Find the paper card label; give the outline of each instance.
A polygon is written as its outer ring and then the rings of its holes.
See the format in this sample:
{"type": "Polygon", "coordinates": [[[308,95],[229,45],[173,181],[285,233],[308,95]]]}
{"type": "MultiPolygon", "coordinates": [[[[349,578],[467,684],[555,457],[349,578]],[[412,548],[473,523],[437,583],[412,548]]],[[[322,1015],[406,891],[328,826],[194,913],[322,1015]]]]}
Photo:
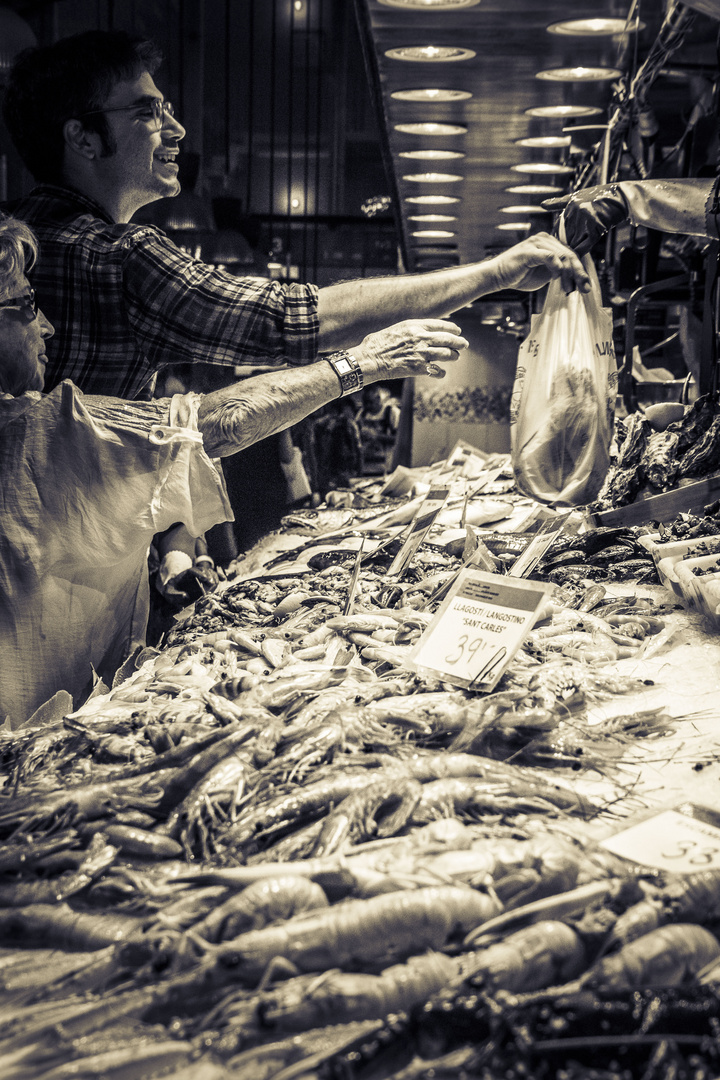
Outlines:
{"type": "Polygon", "coordinates": [[[558,519],[546,521],[520,556],[516,560],[508,572],[509,576],[522,578],[531,572],[562,531],[569,512],[558,519]]]}
{"type": "Polygon", "coordinates": [[[458,470],[459,475],[466,478],[475,478],[487,468],[487,463],[492,457],[488,454],[464,440],[458,440],[446,461],[446,467],[458,470]]]}
{"type": "Polygon", "coordinates": [[[705,870],[720,870],[720,829],[708,822],[671,809],[661,812],[602,841],[600,846],[615,854],[634,862],[674,873],[687,874],[705,870]]]}
{"type": "Polygon", "coordinates": [[[396,555],[387,571],[388,575],[399,575],[406,569],[410,561],[435,521],[439,512],[445,504],[449,494],[449,488],[438,488],[429,491],[410,526],[409,532],[401,548],[396,555]]]}
{"type": "Polygon", "coordinates": [[[428,627],[408,656],[407,665],[414,670],[430,673],[452,684],[486,692],[493,689],[533,624],[539,606],[552,586],[539,582],[509,581],[507,577],[467,568],[459,576],[428,627]]]}

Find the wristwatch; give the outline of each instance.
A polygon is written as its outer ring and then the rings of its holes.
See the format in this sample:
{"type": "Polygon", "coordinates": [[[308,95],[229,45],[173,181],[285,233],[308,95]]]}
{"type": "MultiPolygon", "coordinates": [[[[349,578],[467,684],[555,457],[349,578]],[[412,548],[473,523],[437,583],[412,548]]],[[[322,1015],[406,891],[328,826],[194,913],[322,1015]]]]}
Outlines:
{"type": "Polygon", "coordinates": [[[363,374],[359,364],[353,355],[345,351],[338,351],[324,357],[333,368],[339,380],[341,389],[341,397],[347,396],[363,389],[363,374]]]}

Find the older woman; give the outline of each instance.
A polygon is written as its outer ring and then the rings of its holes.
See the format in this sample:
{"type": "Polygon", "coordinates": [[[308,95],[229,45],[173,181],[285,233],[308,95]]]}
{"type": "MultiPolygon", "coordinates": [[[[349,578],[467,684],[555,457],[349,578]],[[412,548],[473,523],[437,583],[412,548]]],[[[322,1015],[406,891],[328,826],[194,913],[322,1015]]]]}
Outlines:
{"type": "Polygon", "coordinates": [[[46,395],[41,394],[46,360],[45,343],[54,330],[37,306],[26,275],[38,253],[34,236],[25,224],[10,218],[1,218],[0,231],[0,716],[20,724],[59,689],[67,690],[78,704],[92,686],[95,673],[107,680],[144,637],[148,610],[147,551],[153,535],[181,520],[195,537],[231,515],[222,480],[209,458],[227,455],[298,422],[312,411],[368,382],[422,374],[443,375],[436,363],[454,360],[466,344],[455,324],[442,320],[410,320],[371,335],[341,358],[263,375],[203,396],[191,394],[147,402],[83,395],[69,380],[46,395]]]}

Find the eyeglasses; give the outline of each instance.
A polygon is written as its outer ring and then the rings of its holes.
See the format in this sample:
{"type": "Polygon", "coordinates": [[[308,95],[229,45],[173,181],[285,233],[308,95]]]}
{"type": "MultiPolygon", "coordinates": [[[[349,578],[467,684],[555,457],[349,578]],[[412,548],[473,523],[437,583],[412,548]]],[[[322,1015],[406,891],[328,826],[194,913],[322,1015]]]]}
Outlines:
{"type": "Polygon", "coordinates": [[[134,111],[140,119],[155,123],[157,131],[163,127],[166,116],[174,117],[174,107],[170,101],[155,98],[148,101],[120,107],[114,107],[89,111],[81,114],[80,117],[115,112],[134,111]]]}
{"type": "Polygon", "coordinates": [[[28,322],[32,322],[37,318],[38,310],[38,306],[34,290],[31,290],[29,294],[24,296],[16,297],[0,302],[0,309],[12,308],[16,309],[22,313],[28,322]]]}

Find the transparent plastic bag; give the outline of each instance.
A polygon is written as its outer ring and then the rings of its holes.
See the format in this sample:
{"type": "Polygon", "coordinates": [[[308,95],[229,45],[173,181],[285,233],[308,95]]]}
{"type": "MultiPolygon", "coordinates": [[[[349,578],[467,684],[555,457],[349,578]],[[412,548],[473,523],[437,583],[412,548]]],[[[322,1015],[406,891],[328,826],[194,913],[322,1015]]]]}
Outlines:
{"type": "Polygon", "coordinates": [[[599,492],[609,468],[617,384],[617,371],[613,341],[613,314],[603,307],[600,288],[593,262],[587,255],[582,262],[591,280],[591,290],[584,294],[576,290],[566,295],[558,278],[550,283],[542,312],[531,317],[530,333],[520,347],[511,407],[511,459],[519,491],[547,505],[574,506],[590,503],[599,492]]]}

